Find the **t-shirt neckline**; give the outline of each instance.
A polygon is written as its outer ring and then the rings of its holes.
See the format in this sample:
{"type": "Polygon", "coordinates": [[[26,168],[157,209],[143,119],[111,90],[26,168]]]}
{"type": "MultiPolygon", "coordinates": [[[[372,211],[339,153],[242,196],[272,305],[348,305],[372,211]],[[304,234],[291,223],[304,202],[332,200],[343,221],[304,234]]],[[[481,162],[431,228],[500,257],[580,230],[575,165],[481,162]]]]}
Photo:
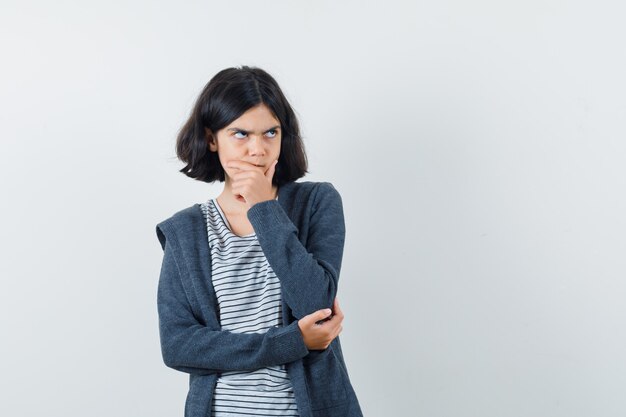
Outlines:
{"type": "Polygon", "coordinates": [[[229,232],[233,235],[240,238],[248,238],[253,237],[256,235],[256,231],[249,234],[241,236],[236,234],[233,230],[217,200],[217,198],[211,198],[211,200],[216,208],[218,212],[224,223],[228,229],[229,232]]]}

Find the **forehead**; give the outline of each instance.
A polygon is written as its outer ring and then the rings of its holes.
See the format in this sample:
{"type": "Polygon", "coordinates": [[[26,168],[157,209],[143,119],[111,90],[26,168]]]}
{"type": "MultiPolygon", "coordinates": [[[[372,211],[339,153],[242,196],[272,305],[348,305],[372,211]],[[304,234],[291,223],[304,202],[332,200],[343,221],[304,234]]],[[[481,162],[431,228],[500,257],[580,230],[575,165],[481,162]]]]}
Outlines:
{"type": "Polygon", "coordinates": [[[280,124],[278,120],[267,105],[261,103],[258,105],[249,109],[238,118],[232,122],[226,127],[234,127],[246,130],[267,129],[280,124]]]}

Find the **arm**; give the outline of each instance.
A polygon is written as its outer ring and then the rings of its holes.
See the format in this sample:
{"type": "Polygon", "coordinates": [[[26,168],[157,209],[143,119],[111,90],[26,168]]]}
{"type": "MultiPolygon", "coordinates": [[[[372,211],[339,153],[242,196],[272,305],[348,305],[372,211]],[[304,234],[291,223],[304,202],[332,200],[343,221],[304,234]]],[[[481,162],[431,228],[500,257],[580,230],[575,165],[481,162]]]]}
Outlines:
{"type": "Polygon", "coordinates": [[[177,263],[174,250],[175,240],[169,239],[164,244],[164,254],[157,292],[157,301],[161,347],[163,359],[166,366],[185,373],[208,374],[231,370],[253,370],[268,366],[287,363],[306,356],[308,352],[296,320],[287,327],[273,327],[265,334],[246,334],[210,329],[197,320],[189,304],[182,281],[183,276],[189,276],[184,263],[177,263]]]}
{"type": "Polygon", "coordinates": [[[345,228],[342,203],[340,195],[330,183],[320,183],[317,188],[309,221],[309,232],[306,247],[298,239],[298,230],[277,200],[262,201],[252,206],[248,211],[248,217],[253,226],[260,244],[269,263],[279,279],[286,302],[291,308],[295,317],[299,319],[314,311],[332,307],[336,295],[345,237],[345,228]]]}

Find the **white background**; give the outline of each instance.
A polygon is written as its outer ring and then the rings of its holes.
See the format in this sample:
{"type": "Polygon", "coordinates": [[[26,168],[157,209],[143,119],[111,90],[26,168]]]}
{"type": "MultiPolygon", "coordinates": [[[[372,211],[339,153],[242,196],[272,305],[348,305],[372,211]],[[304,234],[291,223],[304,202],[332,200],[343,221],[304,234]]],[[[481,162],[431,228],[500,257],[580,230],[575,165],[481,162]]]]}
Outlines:
{"type": "Polygon", "coordinates": [[[182,416],[188,375],[166,368],[160,356],[155,293],[162,254],[154,225],[179,210],[217,195],[222,188],[186,178],[174,153],[174,139],[203,86],[218,70],[235,65],[258,65],[276,77],[299,116],[310,161],[310,181],[331,181],[343,196],[347,233],[339,295],[346,317],[341,338],[350,376],[366,416],[484,417],[551,416],[626,416],[626,195],[626,72],[624,7],[622,2],[560,1],[292,1],[58,1],[2,1],[0,17],[0,179],[1,183],[0,416],[182,416]]]}

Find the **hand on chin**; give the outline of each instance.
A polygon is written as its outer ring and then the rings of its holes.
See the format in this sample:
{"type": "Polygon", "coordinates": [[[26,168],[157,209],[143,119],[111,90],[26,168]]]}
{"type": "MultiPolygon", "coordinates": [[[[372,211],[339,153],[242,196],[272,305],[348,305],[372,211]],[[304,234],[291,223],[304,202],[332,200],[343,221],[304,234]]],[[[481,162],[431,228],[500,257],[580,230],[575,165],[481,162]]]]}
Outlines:
{"type": "Polygon", "coordinates": [[[259,202],[270,200],[274,198],[274,193],[272,181],[277,160],[272,163],[267,170],[262,166],[258,166],[249,162],[233,160],[227,163],[228,168],[234,171],[231,176],[231,191],[238,202],[246,203],[249,208],[259,202]]]}

